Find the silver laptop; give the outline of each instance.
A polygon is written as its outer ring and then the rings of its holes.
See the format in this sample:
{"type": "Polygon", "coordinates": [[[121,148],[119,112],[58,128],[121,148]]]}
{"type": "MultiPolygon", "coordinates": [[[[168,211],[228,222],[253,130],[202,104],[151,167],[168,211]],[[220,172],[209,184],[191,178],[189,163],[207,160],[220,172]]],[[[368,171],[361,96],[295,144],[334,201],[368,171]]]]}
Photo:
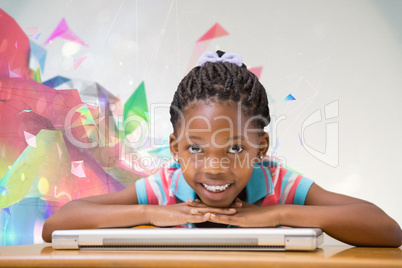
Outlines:
{"type": "Polygon", "coordinates": [[[57,249],[103,250],[219,250],[264,251],[285,251],[289,250],[308,251],[314,250],[323,243],[323,233],[321,229],[315,228],[198,228],[122,228],[118,229],[96,229],[74,230],[58,230],[53,232],[52,237],[52,248],[57,249]]]}

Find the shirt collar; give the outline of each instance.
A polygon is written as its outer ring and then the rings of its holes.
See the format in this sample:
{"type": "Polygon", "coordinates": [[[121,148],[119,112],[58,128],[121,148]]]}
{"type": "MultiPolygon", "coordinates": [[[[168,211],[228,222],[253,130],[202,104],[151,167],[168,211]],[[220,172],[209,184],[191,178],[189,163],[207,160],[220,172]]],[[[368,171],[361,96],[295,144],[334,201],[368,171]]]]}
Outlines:
{"type": "Polygon", "coordinates": [[[183,176],[182,171],[180,167],[180,164],[174,164],[178,166],[178,169],[174,171],[172,178],[172,183],[170,187],[170,192],[179,199],[184,202],[188,199],[194,200],[196,196],[196,194],[194,190],[188,185],[183,176]]]}
{"type": "MultiPolygon", "coordinates": [[[[257,162],[254,166],[252,175],[249,182],[245,187],[247,196],[246,202],[252,204],[263,198],[272,192],[272,177],[270,172],[268,168],[264,166],[257,162]]],[[[188,185],[183,176],[182,171],[179,164],[175,163],[173,167],[177,167],[177,170],[174,171],[172,178],[172,183],[169,189],[172,194],[184,202],[188,199],[194,200],[196,196],[195,191],[188,185]]]]}
{"type": "Polygon", "coordinates": [[[255,163],[254,166],[252,175],[249,182],[246,186],[246,193],[247,195],[246,202],[252,204],[272,193],[273,189],[271,172],[269,170],[266,166],[260,163],[255,163]]]}

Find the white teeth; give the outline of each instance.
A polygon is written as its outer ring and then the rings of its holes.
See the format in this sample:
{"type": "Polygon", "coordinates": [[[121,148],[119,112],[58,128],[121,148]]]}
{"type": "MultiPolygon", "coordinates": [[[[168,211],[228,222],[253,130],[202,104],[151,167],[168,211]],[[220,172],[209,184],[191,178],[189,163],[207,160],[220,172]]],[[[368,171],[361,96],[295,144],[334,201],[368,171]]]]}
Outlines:
{"type": "Polygon", "coordinates": [[[219,186],[213,186],[202,183],[203,187],[209,191],[214,192],[221,192],[226,190],[230,185],[230,184],[223,185],[219,186]]]}

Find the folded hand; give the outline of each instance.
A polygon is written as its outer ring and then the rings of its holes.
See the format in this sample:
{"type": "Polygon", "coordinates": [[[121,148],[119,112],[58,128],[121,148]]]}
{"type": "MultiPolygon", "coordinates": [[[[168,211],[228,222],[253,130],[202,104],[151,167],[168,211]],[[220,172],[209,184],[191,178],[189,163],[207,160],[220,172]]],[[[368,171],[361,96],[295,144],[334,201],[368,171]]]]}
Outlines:
{"type": "Polygon", "coordinates": [[[262,207],[253,205],[243,201],[237,198],[230,208],[224,209],[220,209],[208,207],[199,200],[192,201],[188,201],[189,206],[194,207],[191,211],[192,214],[201,216],[208,214],[208,221],[216,223],[238,226],[239,227],[275,227],[279,226],[279,219],[278,206],[262,207]]]}
{"type": "Polygon", "coordinates": [[[236,210],[233,208],[218,208],[208,207],[201,202],[197,201],[187,200],[187,202],[173,205],[159,206],[147,206],[149,222],[152,225],[160,227],[180,225],[190,223],[199,223],[209,221],[212,214],[227,215],[232,215],[236,213],[236,210]]]}

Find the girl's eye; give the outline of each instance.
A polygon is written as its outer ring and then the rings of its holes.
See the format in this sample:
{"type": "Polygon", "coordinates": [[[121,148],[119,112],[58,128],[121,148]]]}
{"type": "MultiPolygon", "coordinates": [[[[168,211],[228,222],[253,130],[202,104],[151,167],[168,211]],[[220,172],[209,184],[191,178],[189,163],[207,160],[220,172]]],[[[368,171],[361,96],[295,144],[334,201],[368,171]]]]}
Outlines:
{"type": "Polygon", "coordinates": [[[233,145],[229,148],[228,152],[230,153],[234,153],[234,154],[242,152],[244,148],[240,145],[233,145]]]}
{"type": "Polygon", "coordinates": [[[189,146],[188,147],[188,151],[193,154],[197,153],[201,153],[202,151],[201,147],[197,145],[191,145],[189,146]]]}

